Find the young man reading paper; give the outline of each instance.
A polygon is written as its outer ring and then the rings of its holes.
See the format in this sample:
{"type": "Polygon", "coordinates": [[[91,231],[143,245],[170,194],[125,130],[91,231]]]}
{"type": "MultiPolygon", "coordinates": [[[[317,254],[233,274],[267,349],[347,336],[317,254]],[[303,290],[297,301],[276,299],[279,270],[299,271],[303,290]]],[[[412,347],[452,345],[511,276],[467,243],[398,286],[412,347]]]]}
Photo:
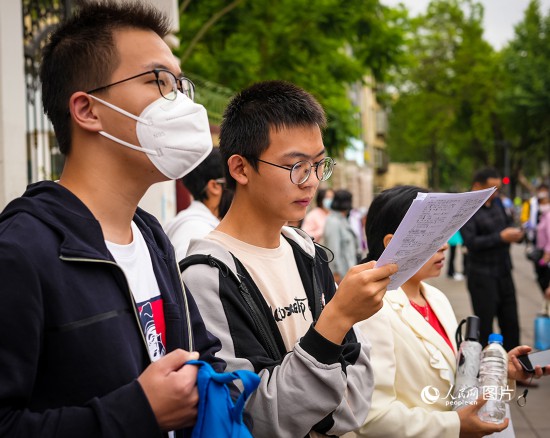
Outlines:
{"type": "Polygon", "coordinates": [[[360,426],[368,414],[373,386],[368,343],[352,326],[357,322],[368,318],[380,309],[389,278],[398,268],[393,264],[378,268],[372,263],[354,267],[347,273],[336,292],[326,253],[301,230],[285,227],[287,221],[302,220],[320,182],[330,178],[335,162],[327,155],[321,133],[325,123],[324,110],[311,95],[294,85],[279,81],[270,81],[253,85],[233,98],[225,112],[220,135],[220,147],[226,166],[227,185],[235,190],[233,203],[219,226],[204,239],[191,241],[187,261],[208,254],[208,262],[183,264],[185,282],[193,290],[197,290],[196,299],[207,326],[222,342],[221,357],[227,361],[229,369],[248,369],[258,372],[261,377],[260,386],[247,405],[254,420],[255,435],[259,437],[296,437],[326,435],[341,435],[360,426]]]}

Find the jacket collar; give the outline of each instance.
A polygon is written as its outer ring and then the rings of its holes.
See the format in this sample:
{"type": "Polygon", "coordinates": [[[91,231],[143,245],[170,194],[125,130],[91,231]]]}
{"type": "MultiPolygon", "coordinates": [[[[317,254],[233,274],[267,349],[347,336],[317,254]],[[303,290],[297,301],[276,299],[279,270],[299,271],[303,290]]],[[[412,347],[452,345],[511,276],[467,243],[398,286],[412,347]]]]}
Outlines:
{"type": "Polygon", "coordinates": [[[456,321],[454,315],[449,315],[449,306],[445,304],[429,285],[422,283],[425,297],[439,320],[451,342],[455,350],[454,352],[443,338],[420,314],[410,303],[408,298],[404,291],[400,288],[396,290],[387,291],[384,298],[391,307],[395,311],[400,315],[403,322],[410,327],[411,330],[416,333],[424,344],[430,355],[431,361],[430,365],[440,371],[440,376],[453,384],[456,367],[456,344],[454,338],[454,330],[456,330],[456,321]]]}
{"type": "MultiPolygon", "coordinates": [[[[200,254],[209,254],[225,263],[233,272],[237,276],[237,269],[232,256],[226,249],[216,242],[207,238],[191,239],[187,255],[200,254]]],[[[315,257],[315,245],[310,237],[302,229],[284,226],[281,231],[282,235],[292,244],[293,242],[304,253],[312,259],[315,257]]]]}
{"type": "MultiPolygon", "coordinates": [[[[60,256],[72,258],[84,258],[104,260],[113,260],[105,244],[103,233],[100,225],[91,212],[82,201],[66,188],[53,181],[42,181],[28,186],[23,196],[12,201],[0,215],[0,221],[18,213],[27,213],[39,220],[60,236],[60,256]]],[[[155,251],[164,257],[169,257],[171,246],[160,225],[153,217],[138,208],[133,219],[147,241],[155,251]]]]}

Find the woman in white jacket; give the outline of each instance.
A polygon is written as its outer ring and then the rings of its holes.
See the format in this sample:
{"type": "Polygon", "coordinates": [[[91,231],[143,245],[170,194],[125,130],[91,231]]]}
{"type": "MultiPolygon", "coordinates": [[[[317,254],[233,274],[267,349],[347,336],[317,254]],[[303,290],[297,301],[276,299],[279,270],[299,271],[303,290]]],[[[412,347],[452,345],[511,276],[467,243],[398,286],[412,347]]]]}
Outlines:
{"type": "MultiPolygon", "coordinates": [[[[464,407],[458,411],[452,411],[448,394],[454,381],[457,347],[454,339],[457,323],[451,304],[441,291],[423,282],[426,278],[438,277],[443,267],[445,244],[421,269],[398,290],[388,290],[384,298],[383,308],[369,319],[358,324],[372,343],[371,358],[375,380],[375,388],[371,409],[365,424],[355,435],[361,437],[404,437],[433,438],[479,437],[502,430],[508,425],[508,420],[499,425],[482,422],[476,415],[481,404],[464,407]],[[432,394],[440,394],[435,401],[432,394]]],[[[428,191],[414,186],[400,186],[382,192],[372,203],[367,216],[366,232],[369,249],[367,260],[377,260],[392,237],[417,193],[428,191]]],[[[515,356],[531,351],[529,346],[519,346],[510,351],[509,379],[527,378],[515,356]]],[[[543,375],[539,368],[537,376],[543,375]]]]}

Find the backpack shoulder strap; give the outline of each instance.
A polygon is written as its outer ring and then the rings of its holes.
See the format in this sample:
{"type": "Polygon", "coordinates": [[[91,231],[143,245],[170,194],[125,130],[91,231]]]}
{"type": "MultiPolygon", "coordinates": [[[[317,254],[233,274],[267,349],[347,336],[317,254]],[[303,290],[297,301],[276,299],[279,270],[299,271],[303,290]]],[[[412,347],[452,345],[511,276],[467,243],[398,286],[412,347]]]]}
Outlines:
{"type": "Polygon", "coordinates": [[[200,264],[207,264],[213,267],[218,268],[224,277],[230,277],[239,284],[240,280],[238,277],[225,263],[209,254],[193,254],[182,259],[179,263],[179,268],[181,273],[190,266],[200,264]]]}
{"type": "Polygon", "coordinates": [[[238,273],[236,274],[222,261],[208,254],[195,254],[186,257],[179,262],[179,266],[181,274],[190,266],[198,264],[206,264],[219,269],[223,277],[230,277],[237,284],[239,292],[248,307],[249,313],[253,320],[257,330],[272,358],[276,360],[282,360],[282,356],[278,348],[274,337],[268,324],[253,298],[249,290],[239,276],[243,277],[242,269],[239,260],[232,255],[236,265],[238,273]]]}

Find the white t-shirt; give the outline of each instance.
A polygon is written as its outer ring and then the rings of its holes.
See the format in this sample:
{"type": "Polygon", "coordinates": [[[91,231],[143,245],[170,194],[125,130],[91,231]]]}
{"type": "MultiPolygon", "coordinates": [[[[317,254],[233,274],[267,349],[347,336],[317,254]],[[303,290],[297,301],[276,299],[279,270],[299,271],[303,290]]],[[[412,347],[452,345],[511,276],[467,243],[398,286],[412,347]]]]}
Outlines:
{"type": "Polygon", "coordinates": [[[176,258],[178,262],[186,256],[191,239],[202,238],[217,227],[220,221],[202,202],[197,201],[193,201],[188,208],[179,212],[175,217],[166,224],[164,228],[176,251],[176,258]]]}
{"type": "Polygon", "coordinates": [[[258,287],[271,310],[283,339],[287,351],[291,351],[295,344],[307,331],[312,323],[312,316],[293,252],[292,247],[281,234],[279,248],[269,249],[251,245],[234,238],[222,232],[215,230],[208,234],[205,238],[218,242],[240,260],[258,287]]]}
{"type": "Polygon", "coordinates": [[[151,360],[156,361],[166,353],[166,339],[163,303],[157,281],[155,276],[149,251],[145,241],[138,227],[133,222],[131,223],[133,240],[129,245],[121,245],[106,241],[106,245],[117,263],[122,269],[126,277],[138,311],[142,329],[146,339],[151,360]]]}

